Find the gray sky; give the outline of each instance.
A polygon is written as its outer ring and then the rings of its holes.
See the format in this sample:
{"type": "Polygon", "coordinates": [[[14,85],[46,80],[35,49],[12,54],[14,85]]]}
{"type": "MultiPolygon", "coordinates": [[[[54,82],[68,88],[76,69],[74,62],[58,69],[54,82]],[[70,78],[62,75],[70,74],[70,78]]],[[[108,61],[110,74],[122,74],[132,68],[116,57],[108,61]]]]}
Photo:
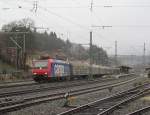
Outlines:
{"type": "Polygon", "coordinates": [[[147,56],[150,54],[150,31],[149,33],[150,27],[150,17],[149,13],[150,9],[150,0],[93,0],[93,8],[92,19],[90,13],[90,4],[91,0],[38,0],[38,7],[36,12],[30,10],[34,9],[33,8],[34,0],[0,0],[0,28],[4,24],[8,23],[12,21],[17,20],[24,18],[32,18],[35,22],[36,26],[50,28],[50,31],[54,31],[65,40],[67,39],[67,36],[69,36],[69,40],[76,43],[82,43],[84,44],[89,43],[89,37],[90,25],[103,26],[113,26],[110,28],[104,28],[106,29],[98,28],[92,28],[93,32],[93,40],[94,44],[104,47],[108,52],[110,54],[114,54],[114,41],[117,40],[118,42],[118,53],[126,55],[143,55],[143,45],[146,41],[147,56]],[[109,5],[114,7],[103,7],[109,5]],[[21,6],[21,8],[17,7],[21,6]]]}

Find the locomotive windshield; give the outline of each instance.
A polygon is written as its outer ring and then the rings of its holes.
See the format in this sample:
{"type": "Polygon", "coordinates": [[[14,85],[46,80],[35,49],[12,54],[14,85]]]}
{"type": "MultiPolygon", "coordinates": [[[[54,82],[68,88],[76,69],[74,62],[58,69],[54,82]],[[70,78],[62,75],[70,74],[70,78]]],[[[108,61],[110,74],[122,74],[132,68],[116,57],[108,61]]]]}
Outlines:
{"type": "Polygon", "coordinates": [[[48,66],[48,61],[35,61],[34,64],[34,68],[37,69],[46,69],[48,66]]]}

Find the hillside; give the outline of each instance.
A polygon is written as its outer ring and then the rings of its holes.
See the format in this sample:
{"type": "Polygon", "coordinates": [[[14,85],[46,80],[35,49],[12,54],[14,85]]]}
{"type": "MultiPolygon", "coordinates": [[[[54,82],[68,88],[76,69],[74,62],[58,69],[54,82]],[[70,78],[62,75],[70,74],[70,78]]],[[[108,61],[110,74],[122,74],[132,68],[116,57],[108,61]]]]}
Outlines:
{"type": "MultiPolygon", "coordinates": [[[[75,60],[89,60],[89,48],[86,48],[80,44],[76,44],[71,42],[68,40],[65,41],[59,37],[57,35],[55,32],[49,32],[51,33],[46,32],[46,31],[42,33],[37,31],[34,27],[35,26],[33,21],[29,19],[24,19],[19,21],[15,21],[5,25],[3,25],[2,30],[3,30],[0,34],[0,56],[1,60],[2,60],[9,64],[16,65],[18,69],[25,68],[26,68],[26,65],[30,65],[30,64],[33,59],[37,59],[41,55],[49,55],[53,58],[57,58],[75,60]]],[[[106,65],[107,65],[109,61],[108,60],[107,52],[101,48],[93,44],[92,47],[92,55],[93,63],[97,64],[106,65]]]]}

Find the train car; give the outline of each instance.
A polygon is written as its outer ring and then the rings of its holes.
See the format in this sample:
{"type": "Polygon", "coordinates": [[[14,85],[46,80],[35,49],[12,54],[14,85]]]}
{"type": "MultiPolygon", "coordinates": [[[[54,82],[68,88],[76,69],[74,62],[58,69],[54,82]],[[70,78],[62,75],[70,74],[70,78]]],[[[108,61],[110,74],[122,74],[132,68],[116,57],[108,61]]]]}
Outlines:
{"type": "MultiPolygon", "coordinates": [[[[74,61],[70,62],[72,66],[72,77],[75,78],[85,78],[89,76],[89,73],[90,67],[89,63],[85,62],[77,61],[74,61]]],[[[92,67],[92,75],[96,77],[101,77],[99,76],[114,74],[118,74],[120,73],[120,69],[119,68],[104,66],[97,65],[93,64],[92,67]]]]}
{"type": "Polygon", "coordinates": [[[33,70],[32,68],[33,79],[38,82],[51,80],[55,79],[59,80],[64,79],[69,79],[71,75],[71,64],[70,64],[65,61],[53,59],[45,59],[43,60],[37,60],[33,61],[33,70]]]}
{"type": "MultiPolygon", "coordinates": [[[[32,68],[33,79],[38,82],[44,81],[55,80],[63,80],[67,79],[68,80],[78,78],[84,78],[88,77],[90,68],[90,65],[88,63],[80,62],[71,62],[69,63],[65,61],[53,59],[42,59],[44,60],[39,60],[33,61],[33,70],[32,68]]],[[[108,67],[104,66],[94,65],[93,63],[92,68],[92,75],[97,77],[98,76],[113,74],[115,74],[119,73],[119,68],[108,67]]]]}
{"type": "Polygon", "coordinates": [[[87,76],[89,73],[89,64],[77,61],[73,61],[71,62],[70,62],[72,66],[72,77],[75,78],[83,78],[87,77],[87,76]]]}

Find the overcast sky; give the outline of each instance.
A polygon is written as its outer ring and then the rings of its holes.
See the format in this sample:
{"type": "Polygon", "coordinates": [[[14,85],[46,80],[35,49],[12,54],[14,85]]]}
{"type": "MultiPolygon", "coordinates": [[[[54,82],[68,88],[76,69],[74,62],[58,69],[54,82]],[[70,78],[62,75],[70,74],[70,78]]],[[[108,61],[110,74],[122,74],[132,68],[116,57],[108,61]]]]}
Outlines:
{"type": "Polygon", "coordinates": [[[92,27],[93,35],[93,43],[99,46],[101,46],[108,51],[109,54],[114,54],[114,44],[116,39],[118,42],[118,54],[127,55],[143,55],[143,47],[145,41],[148,56],[150,53],[150,13],[149,15],[150,8],[150,0],[93,0],[93,11],[91,16],[90,7],[91,0],[38,0],[36,12],[33,4],[35,0],[0,0],[0,28],[4,24],[6,24],[12,21],[17,20],[24,18],[30,18],[34,20],[37,27],[42,27],[49,28],[49,31],[54,31],[66,41],[68,35],[70,41],[72,42],[85,44],[89,43],[89,34],[91,25],[100,26],[111,26],[113,27],[106,28],[92,27]],[[113,6],[111,7],[103,7],[105,6],[113,6]]]}

